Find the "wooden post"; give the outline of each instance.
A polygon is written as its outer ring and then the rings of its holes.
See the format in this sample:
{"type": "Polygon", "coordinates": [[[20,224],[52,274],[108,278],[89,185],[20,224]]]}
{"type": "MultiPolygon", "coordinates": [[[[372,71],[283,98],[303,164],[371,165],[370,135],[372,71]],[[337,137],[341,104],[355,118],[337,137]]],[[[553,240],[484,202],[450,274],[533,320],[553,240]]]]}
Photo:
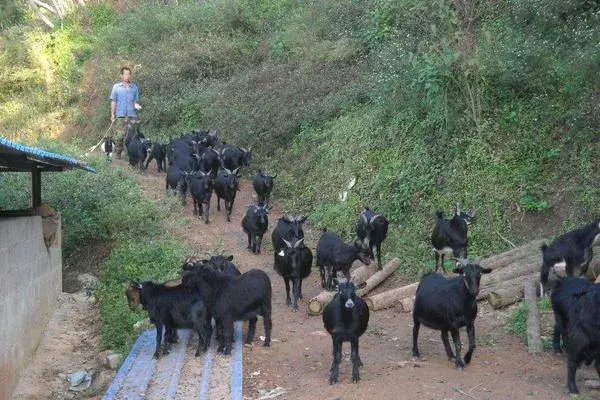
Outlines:
{"type": "Polygon", "coordinates": [[[33,167],[35,168],[32,171],[32,207],[35,208],[41,205],[41,169],[33,167]]]}
{"type": "Polygon", "coordinates": [[[524,283],[524,295],[528,310],[527,317],[527,340],[529,353],[542,353],[542,345],[540,335],[540,328],[539,313],[536,302],[536,285],[535,281],[531,280],[524,283]]]}

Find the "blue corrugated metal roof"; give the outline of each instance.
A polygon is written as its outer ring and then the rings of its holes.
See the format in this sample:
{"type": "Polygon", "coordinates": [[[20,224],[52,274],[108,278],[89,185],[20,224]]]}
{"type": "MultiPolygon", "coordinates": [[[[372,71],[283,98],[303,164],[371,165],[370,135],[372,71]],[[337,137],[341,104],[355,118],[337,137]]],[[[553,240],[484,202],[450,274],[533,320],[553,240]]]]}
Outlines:
{"type": "Polygon", "coordinates": [[[0,166],[10,167],[14,167],[10,161],[2,161],[1,153],[7,153],[11,155],[24,155],[28,162],[36,165],[42,169],[45,165],[51,165],[56,168],[60,168],[64,169],[71,168],[77,168],[93,172],[97,172],[91,167],[86,165],[74,158],[64,155],[50,152],[37,148],[13,142],[5,138],[0,137],[0,166]]]}

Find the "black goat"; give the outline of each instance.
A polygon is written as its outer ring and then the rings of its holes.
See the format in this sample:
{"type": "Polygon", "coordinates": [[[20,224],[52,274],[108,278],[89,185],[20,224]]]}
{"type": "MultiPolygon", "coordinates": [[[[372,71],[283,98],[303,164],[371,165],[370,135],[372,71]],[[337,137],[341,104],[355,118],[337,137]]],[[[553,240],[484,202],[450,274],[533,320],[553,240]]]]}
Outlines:
{"type": "Polygon", "coordinates": [[[304,238],[304,232],[302,228],[302,224],[307,218],[303,216],[285,215],[278,219],[276,226],[272,233],[272,240],[274,252],[277,253],[286,246],[284,240],[284,239],[291,243],[304,238]]]}
{"type": "Polygon", "coordinates": [[[367,329],[369,318],[369,310],[364,300],[356,295],[356,290],[366,286],[365,282],[357,286],[350,282],[343,282],[338,286],[338,291],[330,303],[327,304],[323,312],[323,319],[324,327],[332,337],[333,345],[333,359],[329,381],[330,384],[334,384],[338,381],[339,367],[342,360],[342,345],[344,341],[349,341],[351,345],[352,377],[352,381],[356,383],[360,380],[359,368],[363,365],[359,355],[359,338],[367,329]]]}
{"type": "Polygon", "coordinates": [[[562,353],[560,342],[562,336],[563,345],[566,347],[568,315],[569,311],[574,305],[576,301],[575,295],[583,292],[594,286],[593,283],[585,279],[569,277],[560,278],[555,288],[552,290],[551,299],[552,308],[554,312],[555,322],[553,336],[553,351],[556,353],[562,353]]]}
{"type": "Polygon", "coordinates": [[[208,147],[203,149],[197,157],[198,169],[207,173],[210,173],[213,178],[217,176],[221,163],[218,152],[212,148],[208,147]]]}
{"type": "Polygon", "coordinates": [[[193,202],[193,215],[198,215],[198,219],[204,215],[205,224],[209,224],[210,199],[212,195],[213,185],[213,181],[208,173],[205,173],[201,171],[197,171],[194,173],[190,174],[186,177],[192,198],[193,202]]]}
{"type": "Polygon", "coordinates": [[[220,201],[223,197],[226,213],[227,221],[230,221],[232,210],[236,195],[239,190],[239,182],[238,178],[239,168],[233,171],[230,171],[226,169],[219,171],[214,184],[214,190],[217,197],[217,211],[220,211],[220,201]]]}
{"type": "Polygon", "coordinates": [[[251,157],[251,149],[246,149],[237,147],[233,145],[224,143],[220,150],[220,154],[223,167],[224,167],[230,170],[233,170],[242,166],[249,166],[251,157]]]}
{"type": "Polygon", "coordinates": [[[566,268],[566,274],[573,277],[574,267],[580,267],[580,276],[586,273],[593,256],[592,246],[600,235],[600,219],[597,219],[593,222],[583,227],[569,232],[557,238],[549,245],[543,244],[541,248],[543,260],[540,280],[543,285],[547,284],[550,269],[555,267],[562,266],[566,268]]]}
{"type": "Polygon", "coordinates": [[[440,267],[444,273],[444,258],[445,254],[450,253],[456,258],[467,259],[468,231],[468,225],[475,220],[475,212],[474,208],[470,213],[461,212],[459,204],[457,203],[454,210],[454,217],[449,220],[444,219],[443,211],[436,211],[436,222],[432,232],[431,240],[436,261],[435,273],[440,267]]]}
{"type": "Polygon", "coordinates": [[[290,281],[292,279],[294,299],[292,311],[298,312],[298,299],[302,299],[302,280],[310,275],[313,257],[311,250],[303,244],[303,238],[292,242],[283,239],[286,246],[279,251],[274,253],[274,268],[279,275],[283,277],[286,289],[286,303],[289,307],[291,303],[290,294],[290,281]]]}
{"type": "Polygon", "coordinates": [[[418,358],[420,355],[417,344],[420,325],[423,324],[429,328],[441,331],[441,336],[447,355],[450,359],[454,358],[457,369],[464,369],[464,364],[460,355],[462,345],[460,339],[459,328],[466,326],[469,342],[469,348],[464,358],[465,364],[469,363],[476,346],[475,339],[474,321],[477,315],[477,297],[479,290],[481,275],[492,271],[491,269],[483,268],[476,264],[471,264],[462,259],[453,272],[461,275],[457,277],[449,279],[435,273],[429,273],[424,276],[417,289],[413,313],[413,347],[412,351],[413,357],[418,358]],[[448,332],[450,332],[455,346],[456,355],[452,353],[448,338],[448,332]]]}
{"type": "Polygon", "coordinates": [[[271,176],[260,171],[253,179],[253,185],[254,189],[257,194],[258,198],[258,205],[268,205],[273,187],[274,180],[277,176],[277,174],[271,176]]]}
{"type": "Polygon", "coordinates": [[[151,155],[151,148],[152,144],[150,140],[141,137],[135,134],[127,143],[126,141],[126,146],[129,159],[129,164],[133,167],[138,169],[141,174],[146,170],[146,167],[149,162],[151,155]]]}
{"type": "Polygon", "coordinates": [[[101,145],[101,149],[105,154],[106,158],[110,161],[110,160],[112,156],[113,150],[115,146],[115,143],[111,136],[107,136],[109,137],[105,137],[101,145]]]}
{"type": "Polygon", "coordinates": [[[156,160],[157,168],[158,172],[166,172],[166,146],[162,144],[157,143],[153,143],[151,147],[150,157],[147,158],[145,165],[145,169],[147,169],[149,164],[152,160],[152,159],[156,160]]]}
{"type": "Polygon", "coordinates": [[[375,246],[377,251],[377,255],[378,269],[381,270],[381,244],[387,238],[388,224],[388,220],[381,214],[374,213],[370,208],[365,207],[359,216],[356,223],[356,233],[358,238],[363,241],[364,244],[369,247],[370,255],[371,259],[374,259],[373,247],[375,246]]]}
{"type": "Polygon", "coordinates": [[[175,195],[178,191],[183,205],[186,203],[186,199],[190,172],[186,171],[180,169],[177,165],[173,164],[168,167],[166,175],[166,188],[167,193],[170,189],[175,195]]]}
{"type": "Polygon", "coordinates": [[[233,336],[233,322],[237,320],[249,320],[248,332],[246,339],[246,344],[252,344],[256,328],[257,316],[261,315],[263,319],[265,334],[264,346],[270,346],[272,325],[271,315],[272,307],[271,302],[272,292],[270,279],[264,271],[253,269],[239,276],[226,275],[209,264],[205,263],[198,268],[196,279],[187,279],[192,277],[183,277],[183,284],[188,287],[195,285],[207,305],[210,312],[215,319],[219,342],[218,351],[222,352],[227,355],[231,353],[233,336]]]}
{"type": "Polygon", "coordinates": [[[199,356],[202,351],[206,351],[212,331],[209,315],[205,304],[199,295],[190,291],[182,285],[172,286],[150,282],[136,283],[131,281],[126,291],[131,308],[135,301],[136,293],[144,309],[148,311],[149,318],[156,326],[156,346],[154,357],[159,358],[163,332],[165,328],[165,345],[163,350],[164,354],[168,353],[169,335],[176,334],[176,328],[193,329],[199,334],[199,343],[195,356],[199,356]]]}
{"type": "Polygon", "coordinates": [[[258,254],[260,253],[262,240],[264,234],[268,228],[268,210],[266,206],[259,206],[253,205],[248,207],[247,213],[243,218],[241,223],[243,230],[248,236],[248,247],[253,253],[258,254]]]}
{"type": "Polygon", "coordinates": [[[348,282],[351,278],[350,273],[350,268],[355,260],[359,259],[366,265],[370,265],[369,247],[365,247],[362,242],[358,240],[351,244],[346,244],[341,238],[334,234],[324,230],[317,245],[316,252],[316,264],[320,269],[322,287],[330,290],[334,290],[333,281],[334,276],[336,276],[338,271],[342,271],[348,282]]]}
{"type": "Polygon", "coordinates": [[[570,394],[578,394],[579,392],[576,383],[576,371],[583,361],[589,366],[593,361],[599,377],[600,377],[600,290],[595,290],[589,289],[573,295],[575,302],[568,312],[567,335],[567,361],[568,389],[570,394]]]}

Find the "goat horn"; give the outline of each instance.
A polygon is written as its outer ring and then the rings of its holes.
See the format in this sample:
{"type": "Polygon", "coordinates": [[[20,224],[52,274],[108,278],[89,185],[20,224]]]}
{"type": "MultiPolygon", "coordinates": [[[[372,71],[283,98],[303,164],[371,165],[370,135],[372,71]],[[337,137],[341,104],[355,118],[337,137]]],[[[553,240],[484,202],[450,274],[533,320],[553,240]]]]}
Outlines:
{"type": "Polygon", "coordinates": [[[369,223],[373,223],[375,220],[377,218],[383,215],[379,214],[376,214],[370,219],[369,223]]]}
{"type": "Polygon", "coordinates": [[[229,169],[225,168],[223,168],[226,172],[227,174],[231,175],[232,173],[229,169]]]}
{"type": "Polygon", "coordinates": [[[303,238],[299,239],[294,245],[294,248],[298,248],[302,243],[304,239],[305,238],[303,238]]]}
{"type": "Polygon", "coordinates": [[[293,245],[288,241],[284,239],[283,240],[287,246],[289,248],[293,248],[293,245]]]}
{"type": "Polygon", "coordinates": [[[476,208],[474,206],[470,213],[470,215],[472,218],[475,217],[476,212],[476,208]]]}
{"type": "Polygon", "coordinates": [[[460,213],[460,206],[458,202],[457,202],[455,206],[455,212],[458,216],[460,213]]]}
{"type": "Polygon", "coordinates": [[[457,258],[453,257],[452,259],[459,263],[464,267],[468,265],[468,259],[461,258],[457,258]]]}
{"type": "Polygon", "coordinates": [[[361,219],[365,221],[364,222],[368,224],[369,222],[369,221],[364,213],[361,213],[361,219]]]}

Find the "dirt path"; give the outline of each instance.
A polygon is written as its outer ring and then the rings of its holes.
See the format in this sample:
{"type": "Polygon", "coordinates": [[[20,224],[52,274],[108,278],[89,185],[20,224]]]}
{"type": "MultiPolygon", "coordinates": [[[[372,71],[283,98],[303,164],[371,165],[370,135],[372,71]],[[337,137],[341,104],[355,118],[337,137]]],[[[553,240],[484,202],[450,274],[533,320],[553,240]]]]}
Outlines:
{"type": "MultiPolygon", "coordinates": [[[[276,399],[488,399],[492,400],[521,399],[566,399],[566,371],[564,358],[545,353],[541,357],[527,354],[518,338],[505,332],[504,321],[509,312],[495,312],[482,302],[477,323],[477,348],[471,365],[462,372],[456,371],[452,363],[446,359],[438,332],[422,328],[419,340],[423,358],[421,364],[411,364],[411,349],[412,321],[410,315],[388,311],[372,312],[368,332],[360,340],[361,357],[365,365],[361,371],[361,383],[352,385],[350,377],[349,344],[344,345],[344,359],[340,368],[340,383],[333,386],[328,385],[328,376],[331,363],[331,339],[324,330],[321,317],[309,317],[306,312],[306,301],[321,291],[317,270],[303,282],[305,300],[300,306],[300,312],[294,314],[285,304],[285,291],[282,279],[272,269],[273,258],[269,232],[265,237],[262,255],[254,255],[246,250],[246,237],[239,225],[247,206],[255,202],[250,182],[242,181],[230,223],[226,222],[223,211],[217,213],[215,196],[211,205],[210,224],[206,225],[195,218],[185,227],[179,227],[176,233],[200,252],[214,250],[217,246],[234,255],[235,264],[243,271],[253,268],[263,268],[271,277],[273,288],[273,345],[264,349],[258,336],[263,335],[262,324],[259,320],[256,340],[253,346],[244,348],[244,398],[257,399],[263,394],[279,387],[286,391],[276,399]]],[[[152,167],[147,176],[141,178],[142,185],[151,198],[160,199],[164,194],[164,175],[157,176],[152,167]]],[[[580,380],[596,377],[595,370],[583,367],[578,374],[580,380]]],[[[282,212],[276,203],[269,217],[270,229],[282,212]]],[[[307,243],[314,250],[318,234],[308,228],[307,243]]],[[[584,391],[583,398],[597,396],[597,392],[584,391]]],[[[184,215],[191,216],[191,204],[187,204],[184,215]]],[[[463,331],[462,339],[465,347],[467,340],[463,331]]]]}

